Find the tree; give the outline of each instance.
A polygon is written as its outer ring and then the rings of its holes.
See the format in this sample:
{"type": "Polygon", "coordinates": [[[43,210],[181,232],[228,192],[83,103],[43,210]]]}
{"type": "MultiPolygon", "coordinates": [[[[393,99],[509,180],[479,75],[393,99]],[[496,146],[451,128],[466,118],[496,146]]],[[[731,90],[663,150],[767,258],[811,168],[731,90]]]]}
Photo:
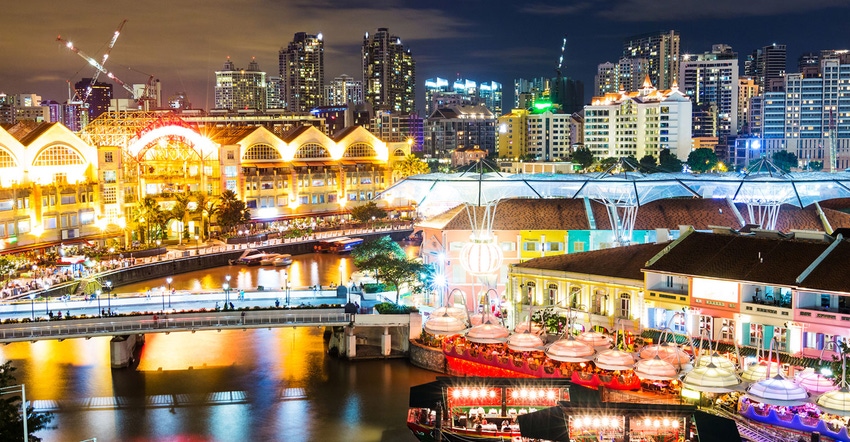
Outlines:
{"type": "Polygon", "coordinates": [[[614,157],[609,157],[602,159],[597,166],[597,170],[602,171],[606,170],[608,169],[619,161],[618,158],[614,157]]]}
{"type": "MultiPolygon", "coordinates": [[[[21,412],[21,396],[13,394],[8,394],[0,397],[0,441],[17,441],[22,439],[23,419],[21,412]]],[[[52,413],[45,413],[35,412],[30,402],[27,408],[27,422],[28,440],[37,442],[43,440],[33,434],[47,427],[54,417],[52,413]]],[[[17,369],[11,365],[11,360],[0,365],[0,388],[16,386],[16,379],[13,372],[17,369]]]]}
{"type": "MultiPolygon", "coordinates": [[[[370,201],[365,204],[351,208],[350,213],[352,218],[361,222],[368,222],[373,219],[382,219],[387,217],[387,213],[384,209],[378,208],[376,203],[374,201],[370,201]]],[[[363,247],[361,246],[357,248],[363,247]]]]}
{"type": "Polygon", "coordinates": [[[812,161],[808,163],[808,167],[813,171],[821,171],[823,168],[823,162],[821,161],[812,161]]]}
{"type": "Polygon", "coordinates": [[[585,170],[593,164],[594,160],[593,154],[589,149],[585,147],[581,147],[574,152],[572,156],[572,162],[580,165],[583,171],[585,170]]]}
{"type": "Polygon", "coordinates": [[[238,225],[251,221],[250,212],[243,201],[239,200],[235,192],[231,190],[226,190],[220,195],[218,205],[215,212],[218,223],[227,232],[231,232],[238,225]]]}
{"type": "Polygon", "coordinates": [[[406,254],[399,244],[394,241],[388,236],[383,236],[365,242],[352,251],[352,255],[355,265],[361,270],[374,272],[377,281],[385,281],[394,285],[396,289],[396,303],[398,303],[400,292],[400,288],[402,284],[418,280],[420,274],[427,272],[427,266],[416,260],[407,258],[406,254]]]}
{"type": "Polygon", "coordinates": [[[188,230],[188,226],[189,204],[191,200],[191,194],[187,193],[177,193],[175,196],[176,202],[168,214],[169,219],[175,219],[179,221],[182,228],[178,238],[179,243],[182,244],[183,239],[188,239],[189,235],[188,230]]]}
{"type": "Polygon", "coordinates": [[[790,172],[791,168],[797,167],[798,163],[798,158],[794,153],[782,150],[784,151],[776,151],[772,156],[772,160],[775,165],[781,169],[786,172],[790,172]]]}
{"type": "Polygon", "coordinates": [[[149,243],[154,240],[162,238],[167,226],[168,216],[160,207],[158,202],[153,197],[145,197],[137,209],[134,214],[134,219],[139,228],[141,239],[144,243],[149,243]]]}
{"type": "Polygon", "coordinates": [[[677,159],[676,155],[672,154],[669,149],[664,149],[660,151],[659,158],[659,169],[668,172],[676,173],[681,172],[682,168],[682,162],[677,159]]]}
{"type": "Polygon", "coordinates": [[[653,172],[658,167],[657,162],[655,157],[649,154],[647,154],[639,160],[639,163],[643,172],[653,172]]]}
{"type": "Polygon", "coordinates": [[[376,256],[382,255],[391,257],[395,259],[404,259],[406,255],[402,247],[388,235],[384,235],[377,238],[371,239],[366,241],[353,250],[351,254],[355,265],[362,269],[360,262],[364,262],[376,256]]]}
{"type": "Polygon", "coordinates": [[[217,206],[216,201],[210,199],[208,195],[202,192],[197,191],[194,196],[197,205],[192,212],[194,214],[199,214],[201,219],[201,233],[202,239],[206,240],[209,236],[209,218],[215,211],[217,206]]]}
{"type": "Polygon", "coordinates": [[[691,170],[698,173],[708,172],[716,167],[718,163],[718,159],[713,149],[707,148],[698,148],[689,153],[687,163],[691,170]]]}
{"type": "Polygon", "coordinates": [[[394,164],[393,171],[395,176],[400,179],[414,175],[430,173],[430,166],[424,161],[413,154],[409,154],[402,160],[394,164]]]}

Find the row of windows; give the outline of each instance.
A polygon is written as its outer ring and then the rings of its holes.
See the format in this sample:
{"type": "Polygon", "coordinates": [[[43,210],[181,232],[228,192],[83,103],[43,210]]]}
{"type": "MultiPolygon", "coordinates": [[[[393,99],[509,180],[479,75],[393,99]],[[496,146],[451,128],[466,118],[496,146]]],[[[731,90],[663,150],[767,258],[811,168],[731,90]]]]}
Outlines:
{"type": "MultiPolygon", "coordinates": [[[[58,200],[60,205],[68,205],[77,204],[78,198],[78,194],[60,194],[58,200]]],[[[56,206],[57,202],[57,195],[53,194],[42,196],[42,207],[56,206]]],[[[94,202],[93,193],[91,192],[81,192],[79,195],[79,202],[81,203],[94,202]]]]}

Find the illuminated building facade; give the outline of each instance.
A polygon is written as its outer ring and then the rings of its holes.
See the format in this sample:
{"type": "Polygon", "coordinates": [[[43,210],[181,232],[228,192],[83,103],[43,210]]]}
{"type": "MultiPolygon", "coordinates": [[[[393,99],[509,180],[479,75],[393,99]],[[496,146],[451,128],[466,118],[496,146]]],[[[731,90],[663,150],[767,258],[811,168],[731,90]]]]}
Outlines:
{"type": "MultiPolygon", "coordinates": [[[[139,209],[146,197],[152,197],[160,209],[168,210],[176,204],[178,195],[190,194],[195,201],[199,195],[213,201],[225,190],[233,190],[249,208],[254,222],[265,222],[293,216],[340,214],[345,208],[370,200],[390,184],[392,162],[409,154],[408,143],[385,143],[361,127],[351,127],[331,138],[315,127],[299,125],[280,136],[263,126],[222,124],[222,118],[210,119],[207,123],[186,121],[169,112],[121,112],[103,115],[78,136],[59,123],[22,124],[0,131],[0,238],[6,248],[44,242],[54,242],[74,238],[139,240],[144,220],[139,217],[139,209]]],[[[168,224],[168,238],[176,238],[183,230],[182,223],[172,219],[168,224]]],[[[186,228],[193,234],[200,233],[200,215],[194,213],[186,228]]]]}
{"type": "Polygon", "coordinates": [[[774,43],[755,50],[747,59],[745,63],[744,70],[745,75],[754,78],[756,83],[761,90],[768,90],[773,80],[781,80],[786,72],[786,60],[787,56],[786,45],[774,43]]]}
{"type": "Polygon", "coordinates": [[[231,110],[251,109],[262,110],[266,109],[267,94],[266,89],[266,73],[260,70],[257,62],[252,59],[247,69],[238,69],[228,57],[221,71],[215,71],[216,82],[215,89],[215,108],[231,110]]]}
{"type": "Polygon", "coordinates": [[[408,142],[411,146],[411,152],[420,152],[423,150],[424,138],[424,122],[423,118],[414,113],[408,114],[399,114],[387,111],[378,110],[375,114],[370,125],[370,131],[380,139],[389,142],[408,142]]]}
{"type": "Polygon", "coordinates": [[[727,45],[717,44],[712,46],[711,52],[695,55],[687,54],[683,55],[680,65],[679,84],[681,88],[691,99],[696,106],[712,106],[716,109],[713,132],[704,136],[713,137],[733,135],[737,133],[738,123],[738,100],[739,96],[736,89],[738,85],[738,61],[737,54],[727,45]]]}
{"type": "Polygon", "coordinates": [[[404,47],[400,38],[390,34],[387,28],[380,28],[373,34],[366,33],[363,40],[362,53],[363,81],[364,85],[365,99],[376,110],[386,110],[402,113],[410,113],[415,111],[415,62],[410,50],[404,47]]]}
{"type": "Polygon", "coordinates": [[[554,113],[551,107],[544,107],[540,106],[530,110],[516,109],[498,119],[497,128],[497,150],[499,158],[514,158],[533,157],[537,160],[550,161],[569,156],[571,144],[571,135],[572,115],[563,113],[554,113]]]}
{"type": "Polygon", "coordinates": [[[640,91],[628,93],[623,92],[594,97],[591,104],[584,107],[584,144],[593,154],[595,158],[619,157],[632,156],[639,159],[648,154],[658,158],[661,150],[666,149],[681,159],[686,159],[691,150],[692,102],[676,86],[665,91],[654,88],[647,77],[640,91]]]}
{"type": "Polygon", "coordinates": [[[739,78],[738,89],[738,93],[737,126],[736,131],[739,133],[743,132],[747,133],[751,133],[751,126],[749,122],[751,118],[751,100],[755,97],[759,95],[759,89],[752,77],[743,77],[739,78]]]}
{"type": "MultiPolygon", "coordinates": [[[[652,82],[660,89],[669,89],[678,83],[680,52],[679,46],[680,38],[678,31],[672,30],[666,32],[650,33],[629,37],[624,41],[623,52],[623,57],[630,59],[645,59],[647,62],[645,75],[649,75],[652,82]]],[[[642,78],[638,75],[637,79],[642,78]]]]}
{"type": "Polygon", "coordinates": [[[358,105],[364,102],[363,82],[348,75],[344,74],[334,78],[332,82],[324,87],[324,106],[344,106],[350,104],[358,105]]]}
{"type": "Polygon", "coordinates": [[[489,153],[495,152],[495,126],[496,120],[491,111],[482,105],[476,106],[452,106],[436,109],[432,115],[426,120],[424,130],[425,135],[424,148],[426,153],[438,157],[448,157],[451,151],[461,147],[471,147],[475,146],[489,153]]]}
{"type": "Polygon", "coordinates": [[[281,98],[284,104],[284,108],[292,112],[307,112],[323,104],[324,98],[324,45],[322,33],[314,35],[300,32],[293,35],[293,40],[286,49],[282,49],[279,53],[279,65],[282,88],[281,98]]]}
{"type": "MultiPolygon", "coordinates": [[[[75,84],[75,95],[79,98],[88,106],[88,115],[89,121],[93,120],[108,110],[113,96],[113,84],[104,82],[92,82],[92,78],[84,78],[75,84]]],[[[33,106],[38,105],[38,103],[34,103],[33,106]]]]}

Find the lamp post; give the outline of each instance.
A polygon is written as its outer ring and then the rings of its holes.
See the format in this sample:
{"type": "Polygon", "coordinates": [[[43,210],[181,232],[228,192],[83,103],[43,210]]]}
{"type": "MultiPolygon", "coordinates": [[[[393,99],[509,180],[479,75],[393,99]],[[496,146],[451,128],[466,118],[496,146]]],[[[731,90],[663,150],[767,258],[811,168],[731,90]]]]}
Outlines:
{"type": "Polygon", "coordinates": [[[168,307],[171,308],[171,297],[172,289],[171,284],[173,280],[174,279],[170,276],[166,278],[166,281],[168,285],[168,307]]]}
{"type": "Polygon", "coordinates": [[[101,290],[99,289],[95,291],[95,295],[98,302],[98,313],[99,317],[102,317],[102,311],[100,301],[101,290]]]}
{"type": "Polygon", "coordinates": [[[161,293],[162,307],[161,312],[163,312],[164,314],[165,304],[165,288],[163,287],[160,288],[162,289],[161,293]]]}
{"type": "Polygon", "coordinates": [[[199,253],[199,235],[195,235],[194,237],[196,242],[196,251],[195,255],[197,256],[199,253]]]}
{"type": "Polygon", "coordinates": [[[231,279],[231,275],[230,276],[229,274],[225,276],[226,283],[223,285],[225,294],[225,308],[226,310],[229,302],[229,293],[231,288],[230,287],[229,283],[231,279]]]}
{"type": "Polygon", "coordinates": [[[27,416],[26,403],[25,384],[21,384],[19,385],[13,385],[5,387],[0,387],[0,395],[4,395],[12,393],[16,393],[20,389],[21,394],[22,410],[23,432],[23,438],[24,442],[28,442],[29,438],[27,416]]]}
{"type": "Polygon", "coordinates": [[[105,283],[104,291],[105,291],[107,295],[108,307],[108,315],[112,315],[111,308],[111,300],[112,282],[108,279],[105,283]]]}
{"type": "Polygon", "coordinates": [[[339,285],[342,286],[343,286],[343,277],[345,265],[345,261],[343,260],[341,260],[339,267],[339,273],[340,281],[339,285]]]}
{"type": "Polygon", "coordinates": [[[290,298],[290,282],[288,276],[288,272],[284,271],[283,273],[285,285],[284,287],[285,289],[285,305],[289,306],[290,298]]]}
{"type": "Polygon", "coordinates": [[[31,299],[31,303],[32,315],[31,319],[34,321],[34,302],[35,294],[33,293],[34,294],[30,294],[29,297],[31,299]]]}

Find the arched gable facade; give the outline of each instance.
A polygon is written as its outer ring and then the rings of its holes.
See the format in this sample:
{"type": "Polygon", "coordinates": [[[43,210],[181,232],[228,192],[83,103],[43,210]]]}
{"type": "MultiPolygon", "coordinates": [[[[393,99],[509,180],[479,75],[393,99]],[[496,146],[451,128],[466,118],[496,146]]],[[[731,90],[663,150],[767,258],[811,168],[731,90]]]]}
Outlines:
{"type": "Polygon", "coordinates": [[[24,149],[24,155],[19,164],[29,169],[27,179],[42,186],[56,182],[62,182],[72,184],[95,180],[94,172],[97,164],[97,152],[95,148],[87,144],[64,126],[60,124],[54,124],[43,133],[30,142],[24,149]]]}
{"type": "Polygon", "coordinates": [[[362,127],[358,127],[337,141],[337,145],[340,153],[340,158],[366,158],[375,159],[381,161],[387,161],[389,156],[388,145],[362,127]],[[369,146],[375,154],[372,156],[361,156],[371,153],[364,147],[369,146]]]}

